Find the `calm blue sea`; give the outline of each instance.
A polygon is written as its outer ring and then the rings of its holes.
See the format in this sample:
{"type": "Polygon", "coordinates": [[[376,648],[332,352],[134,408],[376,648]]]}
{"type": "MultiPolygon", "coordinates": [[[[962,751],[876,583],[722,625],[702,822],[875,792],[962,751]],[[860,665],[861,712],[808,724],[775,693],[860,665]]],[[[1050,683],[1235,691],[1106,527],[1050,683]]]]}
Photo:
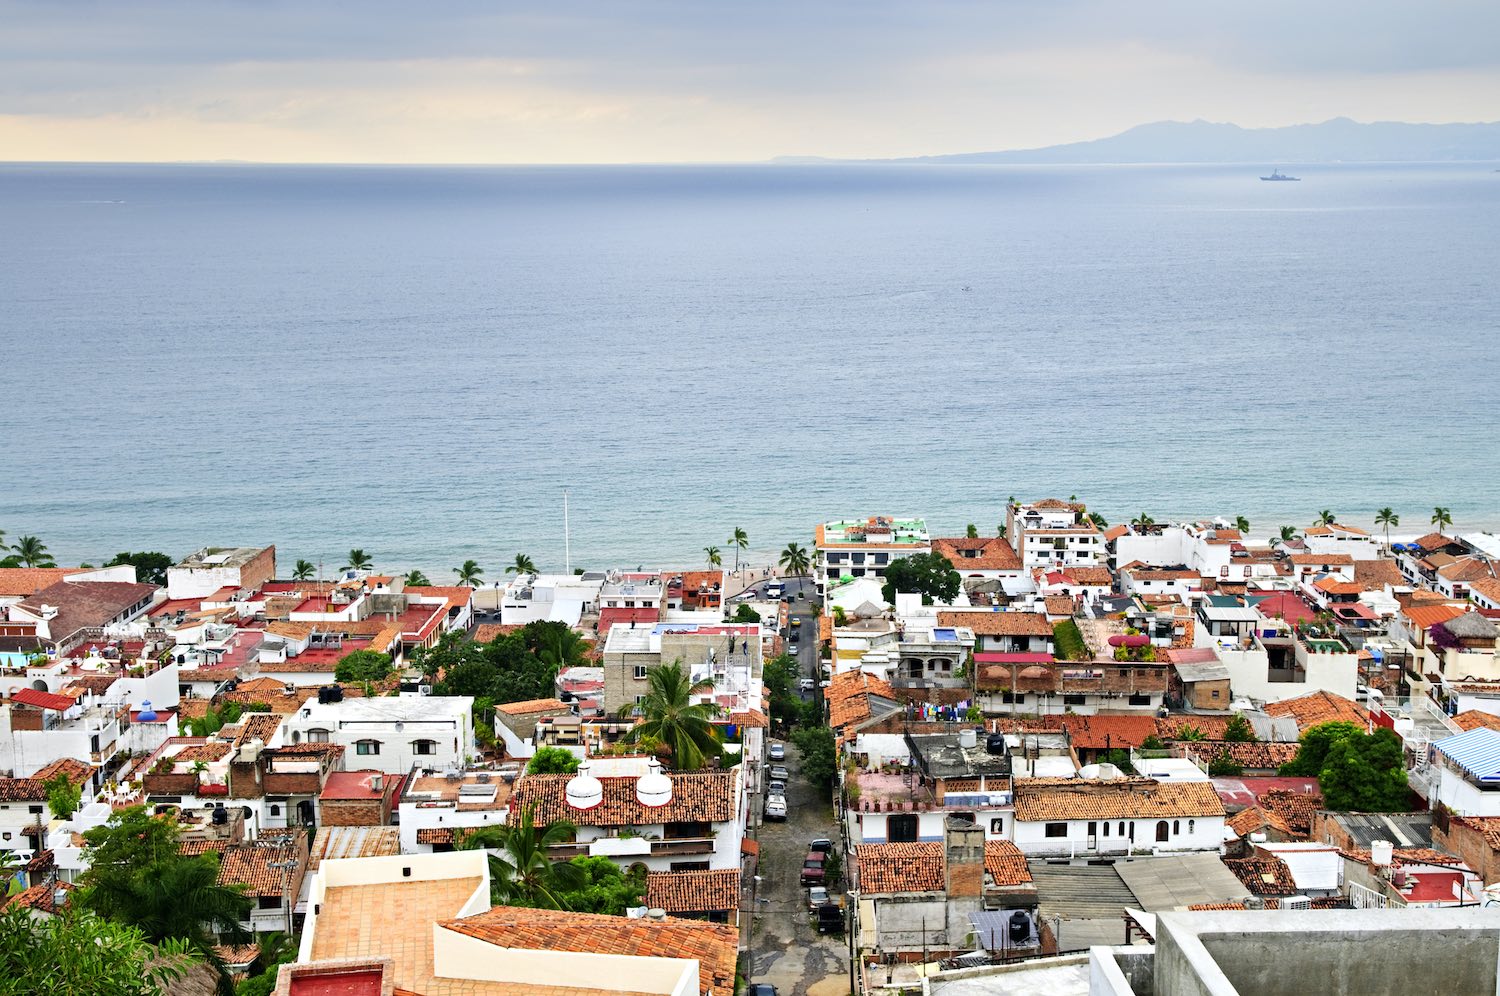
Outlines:
{"type": "Polygon", "coordinates": [[[1007,496],[1077,495],[1110,519],[1246,514],[1258,532],[1331,508],[1356,525],[1390,504],[1420,533],[1434,504],[1451,505],[1457,528],[1500,527],[1500,283],[1500,176],[1489,166],[1282,166],[1304,182],[1263,184],[1255,167],[809,166],[466,168],[0,165],[0,530],[40,535],[62,561],[96,560],[126,548],[182,553],[205,544],[277,542],[282,556],[339,563],[357,545],[387,568],[421,567],[437,580],[467,556],[497,572],[517,551],[562,566],[562,489],[570,488],[574,564],[690,562],[743,525],[758,552],[809,539],[815,520],[880,511],[926,515],[935,530],[993,529],[1007,496]]]}

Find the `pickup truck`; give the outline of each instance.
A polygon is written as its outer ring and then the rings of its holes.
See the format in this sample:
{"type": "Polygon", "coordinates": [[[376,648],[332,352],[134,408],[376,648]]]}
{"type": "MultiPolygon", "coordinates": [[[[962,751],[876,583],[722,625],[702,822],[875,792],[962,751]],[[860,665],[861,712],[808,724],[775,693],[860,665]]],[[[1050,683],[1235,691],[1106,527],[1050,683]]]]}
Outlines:
{"type": "Polygon", "coordinates": [[[764,818],[769,821],[786,821],[788,809],[784,796],[774,794],[767,797],[764,810],[764,818]]]}
{"type": "Polygon", "coordinates": [[[824,865],[825,855],[819,852],[809,852],[805,858],[800,877],[800,883],[805,886],[816,885],[822,885],[825,879],[825,872],[824,865]]]}

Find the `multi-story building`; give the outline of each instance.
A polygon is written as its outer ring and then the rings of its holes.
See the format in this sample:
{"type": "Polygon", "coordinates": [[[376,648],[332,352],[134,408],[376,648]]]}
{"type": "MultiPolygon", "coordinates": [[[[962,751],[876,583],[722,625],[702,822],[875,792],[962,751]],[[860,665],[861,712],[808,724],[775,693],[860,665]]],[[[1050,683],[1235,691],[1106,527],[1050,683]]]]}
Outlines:
{"type": "Polygon", "coordinates": [[[599,571],[577,575],[559,575],[537,574],[519,575],[500,588],[500,622],[504,625],[523,625],[530,622],[551,620],[563,622],[570,626],[577,626],[583,616],[596,613],[599,609],[601,590],[605,583],[605,575],[599,571]]]}
{"type": "Polygon", "coordinates": [[[1106,565],[1108,556],[1103,535],[1086,516],[1085,506],[1080,503],[1046,499],[1032,503],[1010,503],[1006,509],[1006,536],[1026,569],[1072,566],[1089,567],[1106,565]]]}
{"type": "Polygon", "coordinates": [[[172,599],[207,599],[217,594],[238,591],[253,592],[275,577],[275,546],[261,548],[247,547],[226,548],[207,547],[194,553],[167,571],[167,598],[172,599]]]}
{"type": "Polygon", "coordinates": [[[467,759],[475,755],[471,697],[405,696],[319,701],[309,700],[284,720],[282,737],[287,744],[332,743],[346,748],[346,768],[375,770],[392,775],[402,775],[416,767],[463,768],[467,759]]]}
{"type": "Polygon", "coordinates": [[[56,656],[65,656],[87,641],[115,634],[136,623],[142,633],[145,627],[137,623],[159,598],[160,589],[153,585],[130,582],[80,581],[69,578],[54,583],[26,598],[8,605],[9,623],[30,627],[29,645],[56,656]]]}
{"type": "Polygon", "coordinates": [[[863,520],[829,522],[818,525],[815,529],[813,575],[820,598],[826,594],[829,582],[845,576],[882,578],[891,563],[903,557],[931,552],[932,542],[924,520],[917,518],[899,518],[887,516],[873,516],[863,520]]]}
{"type": "Polygon", "coordinates": [[[704,697],[729,712],[761,710],[762,646],[760,624],[721,623],[716,625],[658,623],[650,627],[615,626],[610,629],[603,648],[604,688],[604,711],[611,716],[628,716],[649,691],[648,673],[663,663],[680,662],[693,678],[712,680],[715,690],[704,697]]]}
{"type": "Polygon", "coordinates": [[[519,764],[496,771],[415,769],[405,781],[398,805],[401,851],[407,853],[454,850],[456,843],[455,834],[504,824],[508,818],[513,784],[517,777],[519,764]]]}

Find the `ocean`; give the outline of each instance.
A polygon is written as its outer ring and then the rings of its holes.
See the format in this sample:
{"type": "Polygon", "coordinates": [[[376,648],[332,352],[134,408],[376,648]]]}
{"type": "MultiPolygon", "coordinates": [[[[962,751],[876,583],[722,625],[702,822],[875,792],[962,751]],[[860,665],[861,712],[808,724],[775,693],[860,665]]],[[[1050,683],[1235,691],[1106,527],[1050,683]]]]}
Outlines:
{"type": "Polygon", "coordinates": [[[569,491],[573,566],[693,565],[743,526],[758,564],[826,519],[886,512],[925,516],[934,533],[994,532],[1007,497],[1076,496],[1111,520],[1247,515],[1254,536],[1332,508],[1344,522],[1372,529],[1375,509],[1394,506],[1404,534],[1425,532],[1433,505],[1450,506],[1457,530],[1499,528],[1500,178],[1491,165],[1283,166],[1303,183],[1260,183],[1269,166],[1118,166],[785,165],[445,168],[0,164],[0,530],[40,536],[61,562],[97,561],[126,548],[182,554],[205,545],[276,543],[284,566],[301,557],[337,569],[352,546],[367,549],[380,569],[420,568],[437,582],[470,557],[495,576],[521,551],[547,569],[563,567],[563,490],[569,491]]]}

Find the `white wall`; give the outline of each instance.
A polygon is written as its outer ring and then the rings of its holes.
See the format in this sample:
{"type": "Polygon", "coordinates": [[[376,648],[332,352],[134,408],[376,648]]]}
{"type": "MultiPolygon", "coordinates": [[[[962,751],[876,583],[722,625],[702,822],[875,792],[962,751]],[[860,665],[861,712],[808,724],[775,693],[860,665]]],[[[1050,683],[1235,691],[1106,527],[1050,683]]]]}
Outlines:
{"type": "Polygon", "coordinates": [[[639,992],[676,996],[696,993],[701,970],[697,959],[652,957],[531,949],[504,948],[434,924],[433,974],[448,979],[482,980],[520,986],[577,987],[581,989],[639,992]]]}
{"type": "Polygon", "coordinates": [[[1116,854],[1152,852],[1218,851],[1223,843],[1223,817],[1176,818],[1177,832],[1172,832],[1173,820],[1168,820],[1168,840],[1164,843],[1156,841],[1157,819],[1095,821],[1097,834],[1091,849],[1087,820],[1067,820],[1067,837],[1047,837],[1046,832],[1047,821],[1030,822],[1017,820],[1014,826],[1014,840],[1018,848],[1029,856],[1083,856],[1093,854],[1116,854]],[[1109,822],[1109,837],[1104,836],[1104,822],[1109,822]],[[1119,835],[1122,821],[1125,825],[1125,837],[1119,835]]]}

